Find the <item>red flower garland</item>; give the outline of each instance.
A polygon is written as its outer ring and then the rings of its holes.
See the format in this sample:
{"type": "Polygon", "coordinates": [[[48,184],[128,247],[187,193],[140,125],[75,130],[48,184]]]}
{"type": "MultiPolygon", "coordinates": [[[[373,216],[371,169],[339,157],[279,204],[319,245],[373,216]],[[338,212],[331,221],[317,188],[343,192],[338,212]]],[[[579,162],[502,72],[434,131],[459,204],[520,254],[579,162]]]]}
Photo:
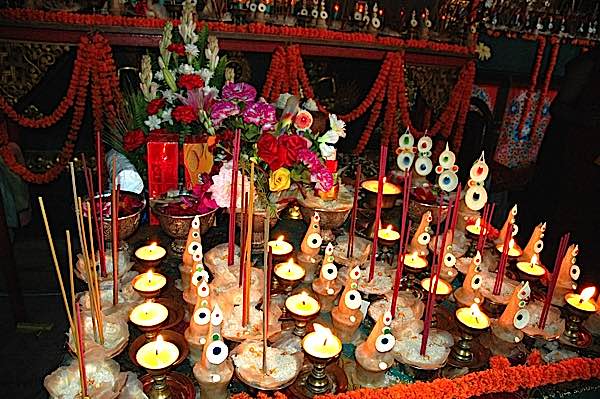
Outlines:
{"type": "MultiPolygon", "coordinates": [[[[531,78],[530,86],[529,87],[525,94],[525,101],[517,131],[517,134],[522,137],[524,134],[524,127],[532,105],[532,98],[534,94],[537,84],[538,77],[546,45],[546,38],[543,36],[537,36],[538,43],[538,47],[533,71],[531,78]]],[[[544,100],[540,98],[541,102],[544,100]]]]}
{"type": "MultiPolygon", "coordinates": [[[[542,386],[578,380],[587,380],[600,377],[600,358],[573,358],[546,365],[538,363],[539,353],[533,351],[530,357],[535,357],[534,362],[529,362],[525,365],[511,367],[507,359],[497,356],[490,359],[491,368],[483,371],[470,373],[464,376],[453,379],[441,378],[428,382],[417,382],[410,384],[398,384],[387,388],[375,389],[364,388],[335,395],[325,395],[314,397],[318,399],[377,399],[381,398],[396,399],[466,398],[495,393],[504,393],[515,392],[521,389],[530,389],[542,386]]],[[[233,399],[252,399],[250,395],[246,393],[233,395],[233,399]]],[[[277,392],[272,398],[283,399],[287,398],[283,393],[277,392]]],[[[257,399],[270,399],[268,395],[259,392],[257,399]]]]}
{"type": "MultiPolygon", "coordinates": [[[[74,103],[72,121],[66,141],[58,157],[59,161],[46,171],[42,173],[35,173],[17,161],[7,146],[9,139],[6,130],[0,130],[0,155],[7,166],[14,172],[30,183],[47,183],[57,178],[65,169],[66,165],[72,156],[85,111],[88,87],[92,81],[92,105],[94,120],[94,129],[96,134],[100,134],[103,124],[103,117],[114,120],[115,110],[114,101],[120,101],[120,93],[113,95],[114,91],[111,87],[118,87],[118,81],[110,47],[105,38],[97,34],[90,40],[87,35],[82,36],[77,54],[69,87],[68,94],[73,89],[73,99],[74,103]]],[[[13,109],[2,109],[13,120],[22,126],[43,128],[54,124],[61,118],[56,118],[61,112],[54,111],[51,117],[46,117],[39,120],[32,120],[17,114],[13,109]]],[[[70,101],[64,98],[58,108],[70,101]]],[[[6,103],[4,98],[0,97],[0,103],[6,103]]]]}

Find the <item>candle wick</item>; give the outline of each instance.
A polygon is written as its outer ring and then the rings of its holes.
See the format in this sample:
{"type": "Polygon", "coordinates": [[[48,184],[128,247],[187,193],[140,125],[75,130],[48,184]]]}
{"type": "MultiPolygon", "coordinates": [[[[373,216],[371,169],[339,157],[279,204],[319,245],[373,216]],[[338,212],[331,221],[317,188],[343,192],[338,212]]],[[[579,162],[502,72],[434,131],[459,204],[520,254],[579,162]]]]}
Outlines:
{"type": "Polygon", "coordinates": [[[580,298],[579,301],[580,305],[581,304],[584,302],[583,298],[580,298]]]}
{"type": "Polygon", "coordinates": [[[302,304],[303,305],[304,305],[305,307],[306,303],[303,299],[302,304]]]}

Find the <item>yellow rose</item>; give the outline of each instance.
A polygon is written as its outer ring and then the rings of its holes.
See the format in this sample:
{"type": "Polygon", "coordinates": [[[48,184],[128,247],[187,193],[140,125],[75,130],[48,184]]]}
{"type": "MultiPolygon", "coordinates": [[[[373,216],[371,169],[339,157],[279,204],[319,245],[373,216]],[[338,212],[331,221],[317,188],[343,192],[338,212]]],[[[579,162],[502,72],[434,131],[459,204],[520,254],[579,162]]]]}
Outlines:
{"type": "Polygon", "coordinates": [[[270,174],[269,181],[269,187],[271,191],[276,192],[285,190],[290,187],[290,171],[285,168],[280,168],[270,174]]]}

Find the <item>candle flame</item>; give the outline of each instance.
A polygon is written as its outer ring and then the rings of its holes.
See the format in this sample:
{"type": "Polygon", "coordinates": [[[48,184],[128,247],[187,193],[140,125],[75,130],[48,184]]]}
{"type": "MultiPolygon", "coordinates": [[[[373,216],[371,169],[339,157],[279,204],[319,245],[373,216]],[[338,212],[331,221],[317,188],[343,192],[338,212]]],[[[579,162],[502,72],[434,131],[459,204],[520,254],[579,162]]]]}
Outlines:
{"type": "Polygon", "coordinates": [[[385,230],[389,232],[393,231],[392,230],[392,226],[391,224],[387,226],[385,230]]]}
{"type": "Polygon", "coordinates": [[[387,179],[385,178],[387,177],[383,177],[383,184],[385,185],[387,179]]]}
{"type": "Polygon", "coordinates": [[[532,268],[535,264],[536,266],[538,261],[538,256],[535,254],[533,254],[530,261],[531,265],[532,268]]]}
{"type": "Polygon", "coordinates": [[[514,238],[510,238],[512,239],[509,242],[509,249],[512,249],[514,247],[515,243],[514,238]]]}
{"type": "Polygon", "coordinates": [[[155,242],[153,242],[149,244],[150,249],[152,250],[156,248],[157,247],[157,243],[155,242]]]}
{"type": "Polygon", "coordinates": [[[591,286],[593,287],[589,287],[583,290],[580,295],[582,301],[587,301],[591,299],[594,296],[595,292],[595,287],[591,286]]]}
{"type": "Polygon", "coordinates": [[[284,237],[285,236],[281,235],[276,239],[277,242],[281,242],[284,241],[284,237]]]}
{"type": "Polygon", "coordinates": [[[413,260],[417,258],[418,257],[418,253],[419,252],[415,251],[411,254],[411,256],[413,260]]]}
{"type": "Polygon", "coordinates": [[[160,351],[161,351],[163,346],[164,346],[164,341],[163,337],[159,334],[156,339],[156,343],[155,350],[157,356],[160,351]]]}
{"type": "Polygon", "coordinates": [[[330,336],[333,335],[330,329],[318,323],[314,323],[313,325],[315,333],[326,336],[330,336]]]}
{"type": "Polygon", "coordinates": [[[480,227],[481,225],[481,219],[478,217],[475,223],[476,228],[477,227],[480,227]]]}
{"type": "Polygon", "coordinates": [[[477,304],[475,303],[473,303],[470,307],[471,312],[472,316],[476,316],[480,314],[481,312],[477,304]]]}
{"type": "Polygon", "coordinates": [[[151,282],[153,278],[153,274],[152,270],[148,270],[147,275],[147,276],[149,283],[151,282]]]}
{"type": "Polygon", "coordinates": [[[335,4],[334,7],[334,11],[337,13],[338,12],[340,7],[339,8],[339,4],[335,4]]]}
{"type": "Polygon", "coordinates": [[[290,258],[287,263],[289,270],[291,267],[294,263],[294,262],[293,258],[290,258]]]}

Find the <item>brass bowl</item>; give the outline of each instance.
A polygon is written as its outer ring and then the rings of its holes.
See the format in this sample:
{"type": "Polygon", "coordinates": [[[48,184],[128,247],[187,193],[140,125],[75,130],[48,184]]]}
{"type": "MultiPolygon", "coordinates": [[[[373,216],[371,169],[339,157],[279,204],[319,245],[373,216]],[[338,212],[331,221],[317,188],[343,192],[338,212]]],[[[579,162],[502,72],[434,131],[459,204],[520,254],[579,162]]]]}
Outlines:
{"type": "Polygon", "coordinates": [[[300,200],[299,202],[302,215],[305,222],[309,224],[314,213],[314,212],[318,212],[320,217],[320,228],[326,230],[331,230],[339,228],[345,223],[352,209],[352,203],[336,209],[328,209],[316,207],[311,207],[300,200]]]}
{"type": "Polygon", "coordinates": [[[444,221],[447,215],[448,211],[448,205],[442,205],[441,214],[440,220],[438,220],[438,204],[431,204],[419,201],[413,198],[409,201],[409,207],[408,214],[410,219],[415,223],[420,223],[423,214],[428,211],[431,211],[432,219],[431,224],[435,225],[439,223],[444,221]]]}
{"type": "MultiPolygon", "coordinates": [[[[142,202],[142,207],[136,212],[126,216],[122,216],[118,218],[119,222],[119,240],[124,241],[131,237],[139,227],[141,219],[141,215],[146,206],[146,201],[143,196],[132,192],[121,191],[121,194],[123,194],[135,197],[142,202]]],[[[112,241],[112,217],[103,217],[103,230],[105,241],[112,241]]],[[[103,202],[105,198],[109,198],[111,194],[109,193],[102,194],[103,202]]],[[[100,196],[95,194],[94,199],[97,200],[100,196]]]]}
{"type": "MultiPolygon", "coordinates": [[[[163,212],[159,206],[151,205],[153,211],[158,218],[162,229],[167,235],[173,239],[170,246],[175,253],[181,255],[184,251],[185,245],[188,233],[192,222],[196,215],[187,215],[183,216],[169,215],[163,212]]],[[[200,215],[200,233],[204,234],[214,225],[218,208],[200,215]]]]}

